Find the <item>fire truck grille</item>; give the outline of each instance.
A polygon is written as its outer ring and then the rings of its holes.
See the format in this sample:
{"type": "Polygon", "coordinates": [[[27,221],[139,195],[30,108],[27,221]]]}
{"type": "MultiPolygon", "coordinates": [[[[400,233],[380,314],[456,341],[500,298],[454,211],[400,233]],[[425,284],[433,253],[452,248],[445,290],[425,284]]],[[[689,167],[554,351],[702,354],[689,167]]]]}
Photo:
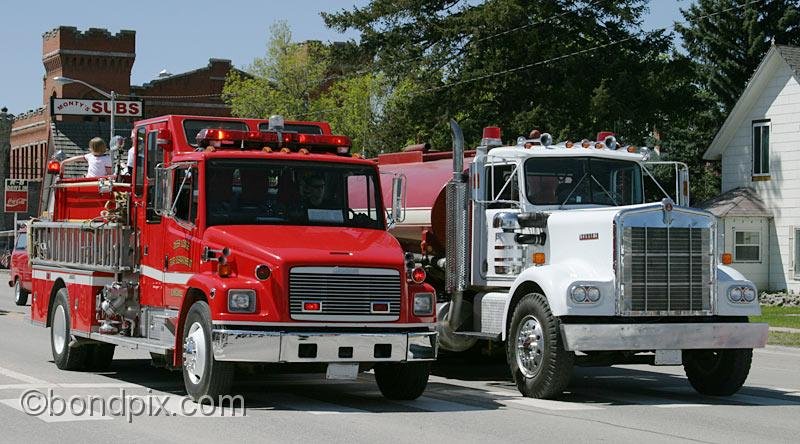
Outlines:
{"type": "Polygon", "coordinates": [[[292,319],[301,320],[366,321],[393,321],[399,318],[401,306],[401,278],[399,270],[386,269],[330,267],[295,267],[290,270],[289,285],[290,312],[292,319]]]}
{"type": "Polygon", "coordinates": [[[712,268],[710,228],[624,227],[623,232],[622,263],[622,315],[661,315],[706,314],[711,311],[711,276],[712,268]]]}

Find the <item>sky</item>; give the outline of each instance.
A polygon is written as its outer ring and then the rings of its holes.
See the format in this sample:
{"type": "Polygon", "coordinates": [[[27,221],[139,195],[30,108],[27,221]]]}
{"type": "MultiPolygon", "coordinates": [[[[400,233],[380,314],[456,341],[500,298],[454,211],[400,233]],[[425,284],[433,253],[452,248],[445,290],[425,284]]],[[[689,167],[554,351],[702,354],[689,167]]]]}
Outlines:
{"type": "MultiPolygon", "coordinates": [[[[28,0],[5,6],[0,21],[0,61],[0,107],[6,106],[13,115],[41,106],[44,69],[41,59],[43,33],[60,25],[75,26],[81,31],[91,27],[106,28],[115,33],[122,29],[136,30],[136,57],[131,76],[132,83],[139,85],[153,79],[163,69],[175,74],[207,66],[209,58],[231,59],[236,67],[244,67],[256,57],[264,55],[269,26],[277,20],[287,20],[297,41],[309,40],[338,41],[359,37],[356,32],[340,34],[325,27],[319,12],[347,9],[368,4],[368,0],[252,0],[223,2],[207,0],[139,0],[135,2],[112,0],[90,0],[34,1],[28,0]]],[[[679,8],[688,6],[690,0],[651,0],[644,26],[647,30],[670,26],[680,18],[679,8]]]]}

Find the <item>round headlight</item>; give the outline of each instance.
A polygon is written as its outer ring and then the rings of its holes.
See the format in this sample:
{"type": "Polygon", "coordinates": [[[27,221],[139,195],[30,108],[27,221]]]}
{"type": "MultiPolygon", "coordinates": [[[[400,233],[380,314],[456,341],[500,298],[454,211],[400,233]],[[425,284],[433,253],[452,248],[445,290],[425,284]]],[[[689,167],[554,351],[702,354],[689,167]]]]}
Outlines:
{"type": "Polygon", "coordinates": [[[752,302],[754,301],[756,297],[756,290],[750,287],[747,287],[743,289],[743,294],[744,300],[748,302],[752,302]]]}
{"type": "Polygon", "coordinates": [[[731,301],[737,302],[741,301],[742,297],[743,297],[742,290],[740,287],[731,287],[733,288],[729,289],[728,296],[731,301]]]}
{"type": "Polygon", "coordinates": [[[572,299],[576,302],[577,302],[581,303],[586,301],[587,296],[587,292],[585,288],[580,286],[577,286],[572,289],[571,294],[572,299]]]}
{"type": "Polygon", "coordinates": [[[593,302],[597,302],[600,298],[600,290],[596,287],[587,287],[586,290],[586,294],[589,301],[593,302]]]}

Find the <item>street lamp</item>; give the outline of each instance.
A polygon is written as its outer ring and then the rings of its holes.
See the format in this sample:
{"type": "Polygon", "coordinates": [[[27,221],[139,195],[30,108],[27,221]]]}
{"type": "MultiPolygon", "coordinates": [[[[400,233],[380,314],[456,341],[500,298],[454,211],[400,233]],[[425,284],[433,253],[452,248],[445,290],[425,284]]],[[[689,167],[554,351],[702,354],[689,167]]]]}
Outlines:
{"type": "Polygon", "coordinates": [[[62,85],[72,83],[79,83],[89,88],[107,98],[111,100],[110,123],[110,132],[109,147],[111,146],[114,135],[115,127],[114,116],[115,118],[115,106],[116,94],[113,90],[109,92],[104,91],[86,82],[80,80],[59,76],[55,76],[52,80],[58,84],[62,85]]]}

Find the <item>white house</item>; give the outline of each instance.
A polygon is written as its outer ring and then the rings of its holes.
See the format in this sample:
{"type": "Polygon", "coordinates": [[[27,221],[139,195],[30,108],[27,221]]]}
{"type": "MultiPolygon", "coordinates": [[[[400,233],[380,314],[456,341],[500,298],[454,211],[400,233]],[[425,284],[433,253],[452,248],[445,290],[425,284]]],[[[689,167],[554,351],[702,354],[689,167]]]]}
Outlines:
{"type": "Polygon", "coordinates": [[[773,44],[760,64],[703,157],[708,160],[722,160],[722,195],[705,205],[719,218],[720,243],[724,251],[733,254],[733,266],[755,282],[762,289],[800,291],[800,47],[773,44]]]}

